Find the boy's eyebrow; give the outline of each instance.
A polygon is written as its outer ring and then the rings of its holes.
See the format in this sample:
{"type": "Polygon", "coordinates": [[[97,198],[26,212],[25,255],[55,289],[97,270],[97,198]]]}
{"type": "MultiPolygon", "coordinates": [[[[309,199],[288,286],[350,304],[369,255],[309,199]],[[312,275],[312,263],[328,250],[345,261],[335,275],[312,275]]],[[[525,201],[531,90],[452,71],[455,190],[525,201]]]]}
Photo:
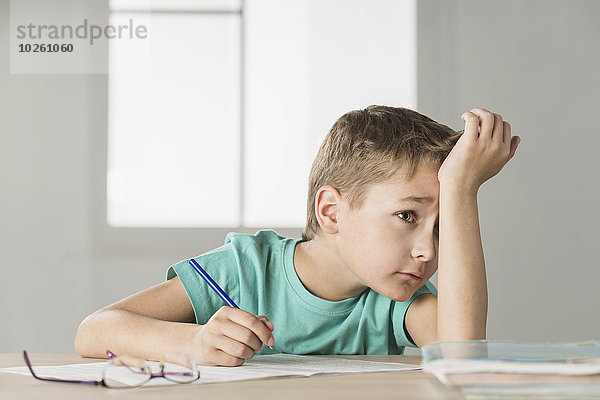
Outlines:
{"type": "Polygon", "coordinates": [[[410,197],[402,198],[401,197],[400,201],[406,201],[420,203],[418,204],[429,203],[433,201],[434,200],[430,197],[426,197],[408,196],[410,197]]]}

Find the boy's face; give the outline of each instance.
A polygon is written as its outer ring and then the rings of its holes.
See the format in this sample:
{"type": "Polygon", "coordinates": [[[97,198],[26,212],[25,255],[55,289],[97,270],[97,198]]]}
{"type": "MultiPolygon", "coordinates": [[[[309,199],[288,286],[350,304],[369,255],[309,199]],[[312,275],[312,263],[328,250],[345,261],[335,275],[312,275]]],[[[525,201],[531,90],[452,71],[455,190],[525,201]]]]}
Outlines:
{"type": "Polygon", "coordinates": [[[402,179],[399,173],[387,183],[375,185],[370,188],[360,209],[349,210],[348,204],[342,200],[338,216],[338,233],[335,240],[340,259],[349,270],[366,285],[381,294],[396,301],[407,301],[437,270],[439,194],[438,165],[424,162],[418,166],[414,176],[408,181],[402,179]],[[420,202],[408,199],[401,200],[409,197],[426,198],[420,202]]]}

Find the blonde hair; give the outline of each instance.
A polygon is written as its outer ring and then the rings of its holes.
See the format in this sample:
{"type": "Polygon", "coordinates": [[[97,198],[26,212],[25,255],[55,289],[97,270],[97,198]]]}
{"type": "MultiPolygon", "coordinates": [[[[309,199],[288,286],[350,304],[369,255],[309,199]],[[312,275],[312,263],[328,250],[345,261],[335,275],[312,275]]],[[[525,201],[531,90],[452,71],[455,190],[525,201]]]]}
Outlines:
{"type": "Polygon", "coordinates": [[[301,238],[305,241],[313,239],[320,229],[316,215],[315,204],[317,191],[326,184],[336,188],[348,202],[351,209],[360,208],[370,186],[388,181],[395,174],[402,169],[404,177],[410,179],[420,161],[430,161],[440,166],[462,134],[411,109],[372,105],[363,110],[356,110],[346,113],[336,121],[325,138],[312,165],[309,177],[307,209],[307,222],[301,238]]]}

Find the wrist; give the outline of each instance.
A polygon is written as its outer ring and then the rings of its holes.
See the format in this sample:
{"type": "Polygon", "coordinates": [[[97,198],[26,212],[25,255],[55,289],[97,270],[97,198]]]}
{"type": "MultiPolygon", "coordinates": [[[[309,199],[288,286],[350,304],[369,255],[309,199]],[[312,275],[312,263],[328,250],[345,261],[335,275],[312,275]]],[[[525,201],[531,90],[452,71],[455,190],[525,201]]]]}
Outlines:
{"type": "Polygon", "coordinates": [[[458,196],[477,197],[478,192],[480,185],[464,184],[448,183],[444,182],[440,182],[440,195],[445,194],[445,195],[458,196]]]}
{"type": "Polygon", "coordinates": [[[199,333],[203,326],[192,323],[160,321],[164,323],[164,330],[155,338],[158,343],[161,343],[162,347],[159,352],[163,355],[168,353],[177,352],[192,353],[199,333]]]}

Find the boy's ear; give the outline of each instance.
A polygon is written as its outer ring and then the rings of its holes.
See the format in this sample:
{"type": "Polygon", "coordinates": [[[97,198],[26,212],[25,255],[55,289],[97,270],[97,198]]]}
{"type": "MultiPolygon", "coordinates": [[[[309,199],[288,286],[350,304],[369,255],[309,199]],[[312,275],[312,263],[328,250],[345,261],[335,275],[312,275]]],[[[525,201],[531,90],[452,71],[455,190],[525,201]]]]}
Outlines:
{"type": "Polygon", "coordinates": [[[337,189],[329,185],[327,185],[320,188],[316,194],[315,205],[315,211],[318,222],[321,228],[325,233],[334,234],[338,232],[338,220],[339,204],[341,200],[341,194],[337,189]]]}

